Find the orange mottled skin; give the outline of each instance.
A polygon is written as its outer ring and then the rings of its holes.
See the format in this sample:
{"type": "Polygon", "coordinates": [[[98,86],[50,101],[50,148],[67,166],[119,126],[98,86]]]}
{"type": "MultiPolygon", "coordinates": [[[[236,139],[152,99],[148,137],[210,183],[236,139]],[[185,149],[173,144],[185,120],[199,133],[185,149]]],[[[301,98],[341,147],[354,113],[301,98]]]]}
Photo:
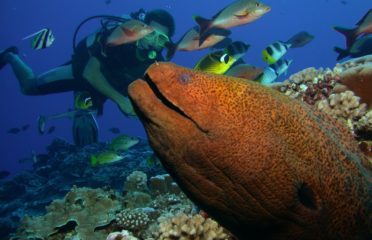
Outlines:
{"type": "Polygon", "coordinates": [[[159,63],[153,65],[147,70],[147,74],[160,93],[156,94],[146,81],[136,80],[129,88],[129,94],[145,127],[152,147],[161,159],[164,166],[176,180],[187,195],[209,214],[242,240],[253,239],[366,239],[372,237],[371,174],[362,164],[368,164],[348,130],[344,126],[298,101],[291,99],[276,91],[253,82],[219,75],[208,74],[180,67],[171,63],[159,63]]]}

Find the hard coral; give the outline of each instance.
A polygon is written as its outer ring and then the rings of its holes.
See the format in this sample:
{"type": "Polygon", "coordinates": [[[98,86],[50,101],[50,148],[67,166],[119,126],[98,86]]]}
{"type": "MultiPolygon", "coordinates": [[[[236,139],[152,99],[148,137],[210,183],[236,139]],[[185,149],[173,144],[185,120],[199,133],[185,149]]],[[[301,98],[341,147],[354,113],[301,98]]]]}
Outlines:
{"type": "Polygon", "coordinates": [[[371,95],[372,87],[372,55],[367,55],[359,58],[352,59],[337,65],[337,67],[341,69],[340,78],[340,82],[345,85],[351,90],[358,96],[361,97],[362,102],[366,103],[370,109],[372,106],[372,93],[371,95]]]}
{"type": "Polygon", "coordinates": [[[46,215],[38,217],[25,217],[22,221],[21,226],[13,239],[48,239],[50,240],[59,239],[59,234],[70,235],[71,239],[95,239],[100,240],[104,239],[108,234],[103,231],[95,231],[109,225],[115,218],[116,212],[120,210],[121,205],[117,195],[112,191],[108,191],[100,189],[80,188],[74,186],[70,192],[61,200],[54,200],[50,205],[46,207],[47,212],[46,215]]]}
{"type": "Polygon", "coordinates": [[[326,99],[317,102],[316,105],[318,109],[332,116],[337,119],[344,121],[344,123],[348,125],[350,129],[354,130],[354,121],[363,117],[366,112],[366,104],[360,104],[360,98],[354,95],[353,91],[347,91],[340,93],[336,94],[332,94],[326,99]]]}
{"type": "Polygon", "coordinates": [[[132,232],[136,232],[144,228],[149,224],[150,220],[147,214],[141,209],[136,209],[130,210],[132,209],[127,209],[122,211],[116,215],[116,223],[120,228],[132,231],[132,232]]]}
{"type": "Polygon", "coordinates": [[[215,221],[209,218],[206,219],[202,216],[198,214],[192,216],[184,214],[182,214],[169,218],[159,219],[160,227],[159,231],[155,235],[157,240],[185,240],[189,239],[200,240],[222,240],[233,239],[232,235],[229,233],[215,221]]]}

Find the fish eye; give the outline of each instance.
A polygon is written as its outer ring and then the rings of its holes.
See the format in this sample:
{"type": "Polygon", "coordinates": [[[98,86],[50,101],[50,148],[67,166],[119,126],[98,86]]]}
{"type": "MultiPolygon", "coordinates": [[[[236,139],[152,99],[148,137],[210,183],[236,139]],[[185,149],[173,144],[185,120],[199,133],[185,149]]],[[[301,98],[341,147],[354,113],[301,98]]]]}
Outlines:
{"type": "Polygon", "coordinates": [[[226,65],[228,63],[229,59],[229,58],[228,54],[223,54],[220,59],[221,64],[223,61],[226,65]]]}
{"type": "Polygon", "coordinates": [[[260,5],[260,3],[258,1],[256,4],[256,7],[259,7],[260,5]]]}
{"type": "Polygon", "coordinates": [[[179,79],[179,81],[183,84],[189,84],[187,83],[191,82],[191,78],[189,74],[185,73],[181,75],[179,79]]]}

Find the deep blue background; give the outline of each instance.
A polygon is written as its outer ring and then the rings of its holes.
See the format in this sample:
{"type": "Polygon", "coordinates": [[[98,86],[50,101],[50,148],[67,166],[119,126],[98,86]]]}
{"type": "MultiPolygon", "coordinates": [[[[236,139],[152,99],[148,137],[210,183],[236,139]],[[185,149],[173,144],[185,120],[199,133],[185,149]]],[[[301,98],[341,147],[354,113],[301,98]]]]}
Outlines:
{"type": "MultiPolygon", "coordinates": [[[[176,34],[172,40],[178,40],[194,23],[191,17],[195,13],[209,18],[232,1],[228,0],[113,0],[107,5],[104,0],[0,0],[0,49],[13,45],[19,46],[23,58],[34,70],[38,74],[63,63],[70,58],[72,51],[72,36],[76,27],[84,18],[99,14],[108,14],[119,15],[132,12],[142,7],[146,9],[163,8],[169,10],[175,18],[176,24],[176,34]],[[45,27],[51,28],[55,35],[56,41],[50,48],[38,51],[31,49],[28,41],[22,41],[22,38],[45,27]]],[[[330,27],[337,25],[351,27],[372,7],[371,0],[347,0],[343,2],[339,0],[266,0],[265,3],[272,7],[272,11],[254,23],[234,28],[232,38],[245,41],[252,46],[244,58],[247,63],[262,67],[266,66],[261,59],[261,52],[264,47],[276,40],[286,40],[294,34],[303,30],[308,31],[315,36],[314,41],[304,48],[290,50],[286,58],[295,60],[288,72],[291,74],[308,67],[333,67],[335,63],[336,53],[332,50],[335,45],[344,46],[344,38],[330,27]]],[[[46,115],[63,112],[72,107],[72,93],[67,93],[33,97],[29,96],[24,96],[20,93],[18,84],[10,68],[7,67],[0,71],[0,122],[0,170],[8,170],[14,173],[29,166],[18,164],[18,160],[24,157],[30,156],[32,151],[39,153],[45,152],[45,147],[56,137],[60,137],[71,142],[71,120],[56,120],[51,123],[56,126],[56,131],[50,135],[39,136],[36,126],[36,120],[39,114],[46,115]],[[19,127],[27,123],[32,125],[28,131],[16,135],[8,134],[7,130],[12,127],[19,127]]],[[[98,119],[100,126],[101,140],[106,141],[115,136],[107,130],[111,127],[118,127],[125,133],[145,137],[145,133],[142,126],[138,120],[129,120],[120,113],[115,105],[110,102],[105,105],[104,115],[98,119]]],[[[208,50],[198,52],[178,52],[173,61],[181,65],[192,67],[208,50]]],[[[99,25],[95,20],[84,27],[79,37],[93,30],[99,25]]]]}

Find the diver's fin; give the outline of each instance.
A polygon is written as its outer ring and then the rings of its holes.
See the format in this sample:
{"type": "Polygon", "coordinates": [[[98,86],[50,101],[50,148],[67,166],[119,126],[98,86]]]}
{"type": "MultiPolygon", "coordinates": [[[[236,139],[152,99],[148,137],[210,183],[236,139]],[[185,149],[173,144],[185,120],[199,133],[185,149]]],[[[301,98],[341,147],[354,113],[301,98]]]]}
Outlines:
{"type": "Polygon", "coordinates": [[[171,60],[174,56],[175,52],[177,51],[178,45],[174,43],[168,43],[167,42],[166,47],[168,50],[166,56],[166,61],[167,61],[171,60]]]}
{"type": "Polygon", "coordinates": [[[7,62],[5,58],[6,54],[10,53],[10,52],[14,54],[18,54],[19,52],[18,48],[14,46],[12,46],[0,52],[0,69],[2,69],[7,63],[7,62]]]}
{"type": "Polygon", "coordinates": [[[215,35],[227,37],[231,34],[231,31],[227,29],[219,28],[212,28],[206,31],[202,34],[200,34],[199,41],[199,46],[201,46],[206,39],[211,35],[215,35]]]}
{"type": "Polygon", "coordinates": [[[356,28],[352,29],[342,28],[344,27],[339,27],[335,26],[334,29],[345,36],[346,40],[346,44],[347,48],[350,48],[353,44],[356,38],[357,37],[355,33],[356,33],[356,28]]]}
{"type": "Polygon", "coordinates": [[[309,43],[310,42],[314,39],[314,36],[305,31],[303,31],[294,35],[288,40],[284,43],[289,44],[290,44],[290,48],[297,48],[302,47],[309,43]]]}
{"type": "Polygon", "coordinates": [[[232,39],[227,37],[228,38],[225,38],[221,41],[215,44],[208,49],[212,50],[223,49],[230,45],[232,43],[232,39]]]}
{"type": "Polygon", "coordinates": [[[200,36],[204,34],[209,28],[211,24],[212,21],[208,19],[204,18],[200,16],[194,15],[193,18],[199,26],[199,34],[200,36]]]}
{"type": "Polygon", "coordinates": [[[349,55],[349,51],[347,49],[343,49],[338,47],[334,47],[334,51],[335,51],[339,54],[337,58],[338,61],[348,56],[349,55]]]}

